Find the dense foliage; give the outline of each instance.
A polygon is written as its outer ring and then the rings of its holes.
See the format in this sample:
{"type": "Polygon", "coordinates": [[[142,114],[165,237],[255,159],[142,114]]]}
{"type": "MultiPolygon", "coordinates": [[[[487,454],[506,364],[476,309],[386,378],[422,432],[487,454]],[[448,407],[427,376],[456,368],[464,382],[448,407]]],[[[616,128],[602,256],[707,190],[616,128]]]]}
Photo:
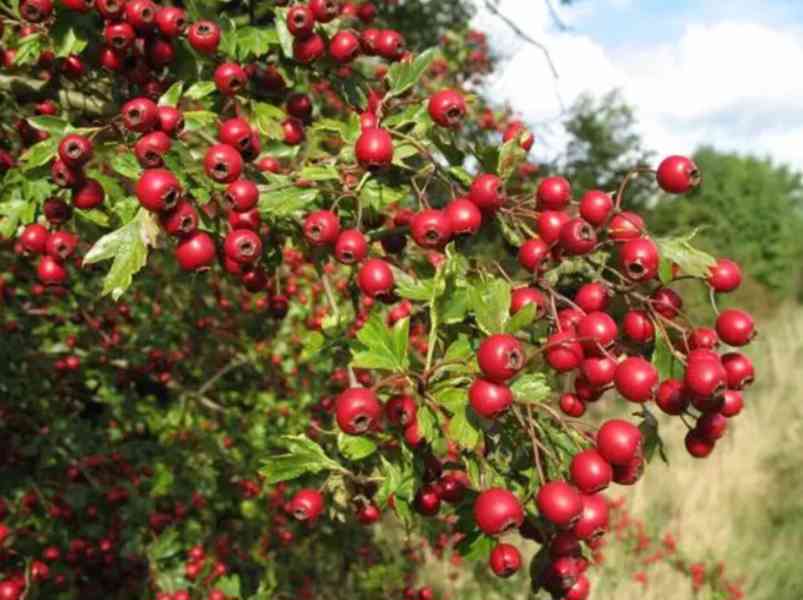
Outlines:
{"type": "Polygon", "coordinates": [[[753,379],[751,362],[737,350],[756,334],[750,314],[732,308],[717,314],[714,329],[689,321],[673,282],[692,279],[715,298],[740,286],[741,268],[695,249],[689,237],[651,237],[640,215],[622,209],[634,181],[647,181],[676,196],[698,186],[700,171],[689,158],[669,156],[654,171],[644,166],[577,191],[561,176],[541,178],[526,157],[535,139],[524,126],[469,92],[493,66],[483,34],[467,30],[460,3],[447,32],[443,20],[410,32],[410,40],[438,40],[437,47],[409,49],[393,18],[430,15],[436,3],[340,4],[331,0],[253,5],[188,2],[183,8],[155,6],[151,1],[25,0],[3,10],[4,71],[0,78],[4,123],[0,205],[3,336],[0,363],[0,598],[319,598],[434,597],[414,571],[425,547],[460,561],[488,561],[492,573],[503,578],[526,572],[530,584],[514,578],[509,587],[569,600],[589,597],[588,552],[599,546],[608,527],[608,484],[633,485],[661,446],[654,410],[676,415],[688,425],[687,449],[705,458],[741,409],[741,392],[753,379]],[[585,407],[614,391],[634,405],[636,420],[583,421],[585,407]],[[526,570],[517,543],[522,537],[541,544],[526,570]]]}

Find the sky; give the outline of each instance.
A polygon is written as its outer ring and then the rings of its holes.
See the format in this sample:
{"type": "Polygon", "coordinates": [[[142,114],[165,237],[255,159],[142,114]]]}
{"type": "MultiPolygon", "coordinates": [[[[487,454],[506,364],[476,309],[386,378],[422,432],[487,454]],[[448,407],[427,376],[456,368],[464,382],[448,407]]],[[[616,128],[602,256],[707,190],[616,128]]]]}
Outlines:
{"type": "Polygon", "coordinates": [[[574,7],[560,7],[558,0],[552,2],[568,30],[560,32],[542,0],[499,0],[498,9],[534,38],[548,47],[560,77],[555,83],[541,51],[517,37],[502,21],[481,8],[473,25],[486,33],[499,60],[497,72],[488,83],[488,94],[499,102],[508,102],[536,133],[535,158],[549,159],[561,145],[559,121],[561,102],[567,107],[584,91],[600,95],[617,87],[636,110],[637,124],[647,147],[659,155],[688,154],[703,143],[721,150],[762,155],[803,170],[803,0],[576,0],[574,7]]]}

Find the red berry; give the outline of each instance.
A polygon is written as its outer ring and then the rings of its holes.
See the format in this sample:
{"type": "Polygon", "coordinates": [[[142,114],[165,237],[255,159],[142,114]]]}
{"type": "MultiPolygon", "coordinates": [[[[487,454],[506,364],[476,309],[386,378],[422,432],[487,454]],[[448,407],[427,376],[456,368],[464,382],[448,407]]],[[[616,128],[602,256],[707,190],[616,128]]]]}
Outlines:
{"type": "Polygon", "coordinates": [[[76,249],[78,242],[78,238],[71,233],[64,231],[51,233],[47,239],[45,250],[48,254],[58,260],[63,261],[70,257],[76,249]]]}
{"type": "Polygon", "coordinates": [[[592,312],[603,311],[607,308],[609,300],[609,293],[607,288],[603,285],[599,283],[589,283],[583,285],[576,293],[574,297],[574,301],[581,309],[587,313],[592,312]]]}
{"type": "Polygon", "coordinates": [[[705,458],[713,451],[715,444],[715,440],[707,438],[695,429],[691,429],[686,435],[684,440],[686,448],[690,455],[696,458],[705,458]]]}
{"type": "Polygon", "coordinates": [[[727,428],[727,418],[718,413],[708,413],[700,416],[696,424],[695,429],[700,435],[707,439],[714,441],[719,439],[724,435],[727,428]]]}
{"type": "Polygon", "coordinates": [[[221,39],[221,31],[219,26],[215,22],[203,20],[194,23],[190,28],[187,37],[189,44],[199,53],[208,55],[216,52],[221,39]]]}
{"type": "Polygon", "coordinates": [[[231,183],[227,188],[223,198],[225,204],[230,210],[234,210],[238,212],[245,212],[251,210],[257,205],[259,198],[259,190],[254,182],[244,179],[240,179],[231,183]]]}
{"type": "Polygon", "coordinates": [[[547,301],[543,293],[537,289],[529,287],[523,287],[512,290],[511,297],[510,313],[515,314],[526,306],[532,304],[535,306],[535,317],[540,319],[544,314],[547,301]]]}
{"type": "Polygon", "coordinates": [[[39,260],[37,267],[37,276],[40,282],[45,285],[61,285],[67,282],[68,276],[66,268],[61,262],[49,255],[43,255],[39,260]]]}
{"type": "Polygon", "coordinates": [[[659,381],[659,376],[656,368],[648,361],[640,357],[629,357],[620,363],[616,369],[615,378],[615,385],[618,392],[629,401],[641,403],[645,402],[652,398],[654,394],[659,381]]]}
{"type": "Polygon", "coordinates": [[[189,235],[197,230],[199,220],[197,212],[191,203],[186,200],[181,200],[173,210],[162,212],[160,215],[160,222],[162,226],[169,235],[181,237],[189,235]]]}
{"type": "Polygon", "coordinates": [[[315,17],[309,6],[302,4],[296,4],[290,8],[287,13],[286,20],[287,28],[292,35],[297,38],[305,38],[311,35],[313,31],[315,23],[315,17]]]}
{"type": "Polygon", "coordinates": [[[470,403],[475,412],[482,417],[488,419],[492,419],[496,418],[502,414],[510,407],[513,402],[513,395],[509,388],[503,384],[499,384],[483,379],[478,378],[472,384],[469,390],[469,395],[470,403]]]}
{"type": "Polygon", "coordinates": [[[688,341],[690,349],[705,349],[712,350],[718,347],[719,343],[719,337],[714,329],[704,327],[700,327],[694,329],[688,337],[688,341]]]}
{"type": "Polygon", "coordinates": [[[515,546],[505,543],[500,543],[495,546],[491,552],[489,560],[489,565],[494,574],[500,577],[506,578],[511,576],[520,570],[522,565],[522,557],[520,552],[515,546]]]}
{"type": "Polygon", "coordinates": [[[532,133],[528,131],[521,121],[513,121],[508,125],[503,134],[503,142],[507,142],[513,140],[518,140],[518,144],[525,152],[529,152],[535,141],[532,133]]]}
{"type": "Polygon", "coordinates": [[[367,169],[379,169],[389,166],[393,160],[394,148],[392,139],[388,131],[382,128],[364,129],[356,142],[355,149],[355,154],[360,165],[367,169]]]}
{"type": "Polygon", "coordinates": [[[596,233],[593,227],[581,218],[576,218],[568,221],[562,226],[559,235],[560,247],[569,255],[577,256],[587,254],[595,248],[597,241],[596,233]]]}
{"type": "Polygon", "coordinates": [[[582,495],[581,497],[583,508],[582,512],[574,527],[573,532],[576,537],[580,540],[591,541],[599,538],[607,532],[609,525],[609,509],[608,502],[604,495],[600,494],[594,494],[592,495],[582,495]]]}
{"type": "Polygon", "coordinates": [[[742,281],[742,272],[740,266],[735,262],[726,258],[721,258],[709,269],[708,283],[717,293],[725,293],[730,292],[738,288],[742,281]]]}
{"type": "Polygon", "coordinates": [[[424,516],[434,516],[439,512],[441,504],[441,500],[437,490],[434,486],[426,485],[418,490],[414,498],[414,506],[417,512],[424,516]]]}
{"type": "Polygon", "coordinates": [[[229,232],[224,241],[224,252],[228,258],[242,264],[250,264],[258,261],[262,253],[262,243],[260,237],[253,231],[246,229],[236,229],[229,232]]]}
{"type": "Polygon", "coordinates": [[[482,215],[477,205],[465,198],[457,198],[448,204],[444,209],[449,223],[449,228],[454,235],[473,235],[478,231],[482,223],[482,215]]]}
{"type": "Polygon", "coordinates": [[[645,224],[643,219],[637,214],[630,212],[622,212],[612,217],[608,226],[608,235],[615,241],[620,242],[640,238],[645,230],[645,224]]]}
{"type": "MultiPolygon", "coordinates": [[[[39,23],[49,18],[52,13],[53,7],[52,0],[23,0],[19,6],[20,15],[27,21],[31,23],[39,23]]],[[[3,30],[0,30],[1,35],[3,30]]]]}
{"type": "Polygon", "coordinates": [[[322,495],[318,490],[312,489],[302,489],[297,492],[290,501],[288,507],[290,512],[296,520],[303,521],[310,521],[314,520],[322,513],[324,506],[324,500],[322,495]]]}
{"type": "Polygon", "coordinates": [[[577,325],[577,336],[586,352],[597,353],[601,347],[604,349],[610,347],[616,339],[618,331],[615,321],[606,313],[598,311],[587,314],[577,325]]]}
{"type": "Polygon", "coordinates": [[[632,310],[627,312],[623,318],[622,325],[623,332],[628,338],[637,343],[644,344],[651,342],[654,339],[655,327],[647,312],[640,310],[632,310]]]}
{"type": "Polygon", "coordinates": [[[140,165],[145,168],[158,168],[163,166],[163,156],[170,150],[172,143],[167,134],[162,131],[154,131],[144,135],[135,143],[134,150],[135,155],[140,165]]]}
{"type": "Polygon", "coordinates": [[[445,89],[437,92],[430,97],[428,105],[429,114],[433,121],[442,127],[455,128],[460,126],[465,116],[467,109],[465,101],[462,95],[456,91],[451,89],[445,89]]]}
{"type": "Polygon", "coordinates": [[[557,527],[562,529],[571,528],[582,512],[582,501],[579,493],[576,488],[564,481],[552,481],[543,485],[537,494],[536,501],[540,514],[557,527]]]}
{"type": "Polygon", "coordinates": [[[572,480],[579,490],[585,494],[591,494],[599,492],[607,488],[612,478],[612,470],[610,465],[601,455],[596,449],[589,449],[580,452],[573,457],[570,467],[570,471],[572,480]]]}
{"type": "MultiPolygon", "coordinates": [[[[749,358],[743,354],[736,352],[731,352],[722,356],[722,364],[726,373],[726,379],[728,388],[732,390],[741,390],[749,386],[754,381],[754,370],[753,365],[749,358]]],[[[49,247],[50,240],[47,241],[49,247]]]]}
{"type": "Polygon", "coordinates": [[[154,102],[147,98],[140,97],[129,101],[123,105],[121,112],[124,126],[131,131],[142,133],[146,133],[155,129],[158,124],[158,111],[157,106],[154,102]]]}
{"type": "Polygon", "coordinates": [[[599,227],[605,224],[609,217],[614,205],[613,200],[609,194],[598,190],[592,190],[585,193],[581,198],[579,210],[581,217],[595,227],[599,227]]]}
{"type": "Polygon", "coordinates": [[[416,420],[417,410],[417,406],[413,397],[406,394],[392,396],[385,405],[385,413],[388,420],[391,424],[399,426],[405,426],[411,424],[416,420]]]}
{"type": "Polygon", "coordinates": [[[720,396],[726,390],[727,374],[719,358],[692,358],[690,355],[685,373],[684,379],[685,387],[694,394],[701,397],[720,396]]]}
{"type": "Polygon", "coordinates": [[[598,431],[596,443],[598,452],[610,464],[616,466],[625,466],[640,455],[642,439],[641,433],[637,427],[628,421],[613,419],[605,422],[598,431]]]}
{"type": "Polygon", "coordinates": [[[126,21],[139,31],[145,32],[149,29],[155,18],[157,8],[151,0],[129,0],[125,6],[124,12],[126,21]]]}
{"type": "Polygon", "coordinates": [[[656,403],[663,412],[670,415],[679,415],[685,412],[689,405],[689,399],[687,391],[683,383],[676,379],[667,379],[661,383],[656,394],[656,403]]]}
{"type": "Polygon", "coordinates": [[[756,333],[754,323],[752,317],[744,311],[736,309],[728,309],[723,311],[718,317],[716,321],[716,330],[721,340],[727,344],[733,346],[743,346],[747,344],[755,337],[756,333]]]}
{"type": "Polygon", "coordinates": [[[579,418],[585,414],[586,408],[585,402],[579,398],[576,394],[565,393],[560,396],[559,403],[559,407],[563,413],[570,417],[579,418]]]}
{"type": "Polygon", "coordinates": [[[689,158],[675,155],[665,158],[659,165],[656,176],[658,184],[664,191],[674,194],[683,194],[698,186],[702,180],[701,175],[696,165],[689,158]]]}
{"type": "Polygon", "coordinates": [[[652,279],[657,275],[660,257],[657,246],[650,239],[644,238],[630,239],[622,245],[619,254],[619,259],[622,272],[631,280],[639,282],[643,282],[652,279]]]}
{"type": "Polygon", "coordinates": [[[514,336],[507,334],[496,334],[488,337],[481,343],[477,354],[477,358],[480,369],[489,380],[496,382],[503,382],[515,376],[525,364],[526,358],[521,344],[514,336]]]}
{"type": "Polygon", "coordinates": [[[445,212],[437,209],[426,209],[414,215],[410,224],[411,234],[416,243],[423,248],[441,248],[448,242],[451,237],[451,230],[449,218],[445,212]]]}
{"type": "Polygon", "coordinates": [[[163,7],[157,10],[155,18],[156,24],[161,34],[169,38],[174,38],[184,34],[187,27],[186,13],[183,9],[176,7],[163,7]]]}
{"type": "Polygon", "coordinates": [[[469,193],[469,200],[475,204],[480,210],[492,212],[496,210],[504,204],[505,198],[501,179],[495,175],[489,174],[479,174],[472,182],[469,193]]]}
{"type": "Polygon", "coordinates": [[[44,226],[35,223],[27,226],[19,236],[19,240],[26,251],[35,254],[44,254],[46,251],[46,247],[50,234],[44,226]]]}
{"type": "Polygon", "coordinates": [[[83,210],[89,210],[97,207],[104,203],[105,193],[99,182],[94,179],[87,179],[73,188],[72,197],[72,203],[74,207],[83,210]]]}
{"type": "Polygon", "coordinates": [[[540,210],[549,210],[560,211],[567,207],[571,199],[572,190],[569,182],[565,178],[558,176],[552,176],[541,181],[537,189],[536,194],[537,208],[540,210]]]}
{"type": "Polygon", "coordinates": [[[313,34],[308,37],[302,38],[297,37],[294,41],[293,46],[293,55],[295,60],[305,65],[310,64],[322,57],[326,51],[326,46],[323,38],[317,34],[313,34]]]}
{"type": "Polygon", "coordinates": [[[329,22],[338,17],[341,10],[338,0],[309,0],[309,6],[316,20],[323,23],[329,22]]]}
{"type": "Polygon", "coordinates": [[[658,289],[651,295],[650,300],[652,306],[655,311],[668,319],[673,319],[678,315],[683,306],[683,301],[680,295],[670,288],[663,287],[658,289]]]}
{"type": "Polygon", "coordinates": [[[337,422],[340,428],[344,433],[352,435],[361,435],[376,427],[382,414],[382,407],[372,390],[365,388],[349,388],[340,394],[336,400],[335,413],[337,422]]]}
{"type": "Polygon", "coordinates": [[[563,228],[570,220],[569,215],[561,211],[546,210],[540,213],[536,222],[538,234],[547,245],[551,246],[558,242],[563,228]]]}
{"type": "Polygon", "coordinates": [[[89,139],[83,136],[75,134],[67,134],[59,144],[58,149],[59,158],[72,169],[79,169],[85,165],[92,157],[93,153],[93,144],[89,139]]]}
{"type": "Polygon", "coordinates": [[[258,231],[261,224],[261,218],[258,210],[255,208],[251,210],[243,212],[233,211],[229,212],[227,221],[232,229],[247,229],[253,231],[258,231]]]}
{"type": "Polygon", "coordinates": [[[363,260],[367,254],[368,250],[368,243],[363,233],[356,229],[350,229],[341,232],[337,239],[335,246],[335,256],[338,261],[344,264],[354,264],[363,260]]]}
{"type": "Polygon", "coordinates": [[[583,360],[584,356],[582,345],[576,339],[576,334],[572,331],[563,331],[552,335],[548,338],[544,349],[545,359],[548,364],[554,369],[560,373],[568,372],[578,368],[583,360]]]}
{"type": "Polygon", "coordinates": [[[180,183],[173,173],[166,169],[149,169],[144,171],[136,185],[135,193],[142,206],[148,210],[156,212],[173,209],[181,198],[182,190],[180,183]]]}
{"type": "Polygon", "coordinates": [[[743,407],[743,400],[742,395],[739,391],[731,390],[727,390],[724,394],[723,403],[720,412],[722,415],[729,418],[738,415],[741,411],[743,407]]]}
{"type": "Polygon", "coordinates": [[[520,502],[512,492],[502,488],[492,488],[480,493],[475,502],[473,511],[476,524],[487,535],[498,535],[512,528],[520,527],[524,519],[524,513],[520,502]]]}
{"type": "Polygon", "coordinates": [[[381,56],[392,61],[400,60],[406,51],[406,46],[404,37],[398,31],[390,30],[382,30],[378,36],[375,44],[376,52],[381,56]]]}
{"type": "Polygon", "coordinates": [[[338,217],[334,212],[327,210],[321,210],[309,214],[306,218],[304,224],[304,234],[307,241],[314,246],[321,246],[333,244],[336,242],[340,233],[340,225],[338,217]]]}
{"type": "Polygon", "coordinates": [[[216,68],[213,76],[217,89],[225,96],[233,96],[241,92],[245,87],[248,81],[248,77],[245,71],[239,64],[233,63],[223,63],[216,68]]]}
{"type": "Polygon", "coordinates": [[[337,64],[345,64],[350,62],[358,56],[361,48],[359,39],[355,34],[350,31],[340,31],[334,35],[329,44],[329,55],[337,64]]]}
{"type": "Polygon", "coordinates": [[[214,180],[220,183],[231,183],[240,177],[243,167],[242,155],[232,146],[227,144],[215,144],[207,150],[204,160],[204,167],[207,175],[214,180]]]}
{"type": "Polygon", "coordinates": [[[580,372],[587,383],[593,387],[598,388],[602,388],[614,381],[615,376],[617,369],[617,363],[611,358],[605,356],[601,357],[591,357],[584,359],[580,366],[580,372]]]}
{"type": "Polygon", "coordinates": [[[389,295],[394,287],[394,278],[393,273],[388,263],[380,259],[370,259],[362,265],[358,274],[358,284],[361,291],[367,296],[373,298],[389,295]]]}
{"type": "Polygon", "coordinates": [[[203,270],[211,266],[214,261],[216,254],[215,245],[212,239],[206,232],[200,231],[196,232],[185,238],[180,241],[176,249],[175,254],[177,260],[181,268],[186,271],[196,271],[203,270]]]}
{"type": "Polygon", "coordinates": [[[539,272],[542,268],[542,264],[549,252],[549,246],[540,238],[534,238],[526,242],[519,248],[518,259],[520,265],[529,271],[533,273],[539,272]]]}

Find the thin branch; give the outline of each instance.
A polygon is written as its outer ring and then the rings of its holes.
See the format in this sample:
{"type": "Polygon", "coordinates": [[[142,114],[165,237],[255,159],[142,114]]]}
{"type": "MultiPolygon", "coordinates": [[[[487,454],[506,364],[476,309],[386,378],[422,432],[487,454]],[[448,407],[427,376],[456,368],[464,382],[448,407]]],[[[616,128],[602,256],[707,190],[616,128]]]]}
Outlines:
{"type": "Polygon", "coordinates": [[[551,0],[544,0],[551,17],[555,25],[559,30],[563,32],[570,31],[571,29],[562,19],[555,8],[551,0]]]}

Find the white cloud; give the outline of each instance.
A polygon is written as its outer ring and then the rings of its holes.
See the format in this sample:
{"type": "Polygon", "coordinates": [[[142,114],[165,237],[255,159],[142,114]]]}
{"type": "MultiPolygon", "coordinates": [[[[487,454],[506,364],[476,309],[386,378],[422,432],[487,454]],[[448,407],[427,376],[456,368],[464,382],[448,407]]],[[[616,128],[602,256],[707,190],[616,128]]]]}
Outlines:
{"type": "MultiPolygon", "coordinates": [[[[561,76],[556,88],[567,106],[582,92],[602,94],[618,86],[628,101],[635,106],[646,144],[660,154],[689,152],[704,142],[725,150],[759,153],[803,167],[803,79],[794,75],[797,65],[803,64],[803,40],[797,31],[751,22],[718,21],[705,24],[690,22],[674,42],[627,46],[627,29],[622,29],[622,46],[607,49],[591,37],[576,31],[557,32],[542,1],[502,0],[498,8],[534,38],[548,46],[561,76]]],[[[490,43],[501,59],[488,91],[495,100],[506,101],[539,132],[539,124],[554,121],[560,111],[555,83],[541,51],[514,35],[504,22],[481,10],[476,25],[488,34],[490,43]]],[[[547,154],[560,143],[560,132],[548,128],[540,132],[547,145],[547,154]]],[[[565,10],[561,14],[569,23],[580,14],[565,10]]]]}

